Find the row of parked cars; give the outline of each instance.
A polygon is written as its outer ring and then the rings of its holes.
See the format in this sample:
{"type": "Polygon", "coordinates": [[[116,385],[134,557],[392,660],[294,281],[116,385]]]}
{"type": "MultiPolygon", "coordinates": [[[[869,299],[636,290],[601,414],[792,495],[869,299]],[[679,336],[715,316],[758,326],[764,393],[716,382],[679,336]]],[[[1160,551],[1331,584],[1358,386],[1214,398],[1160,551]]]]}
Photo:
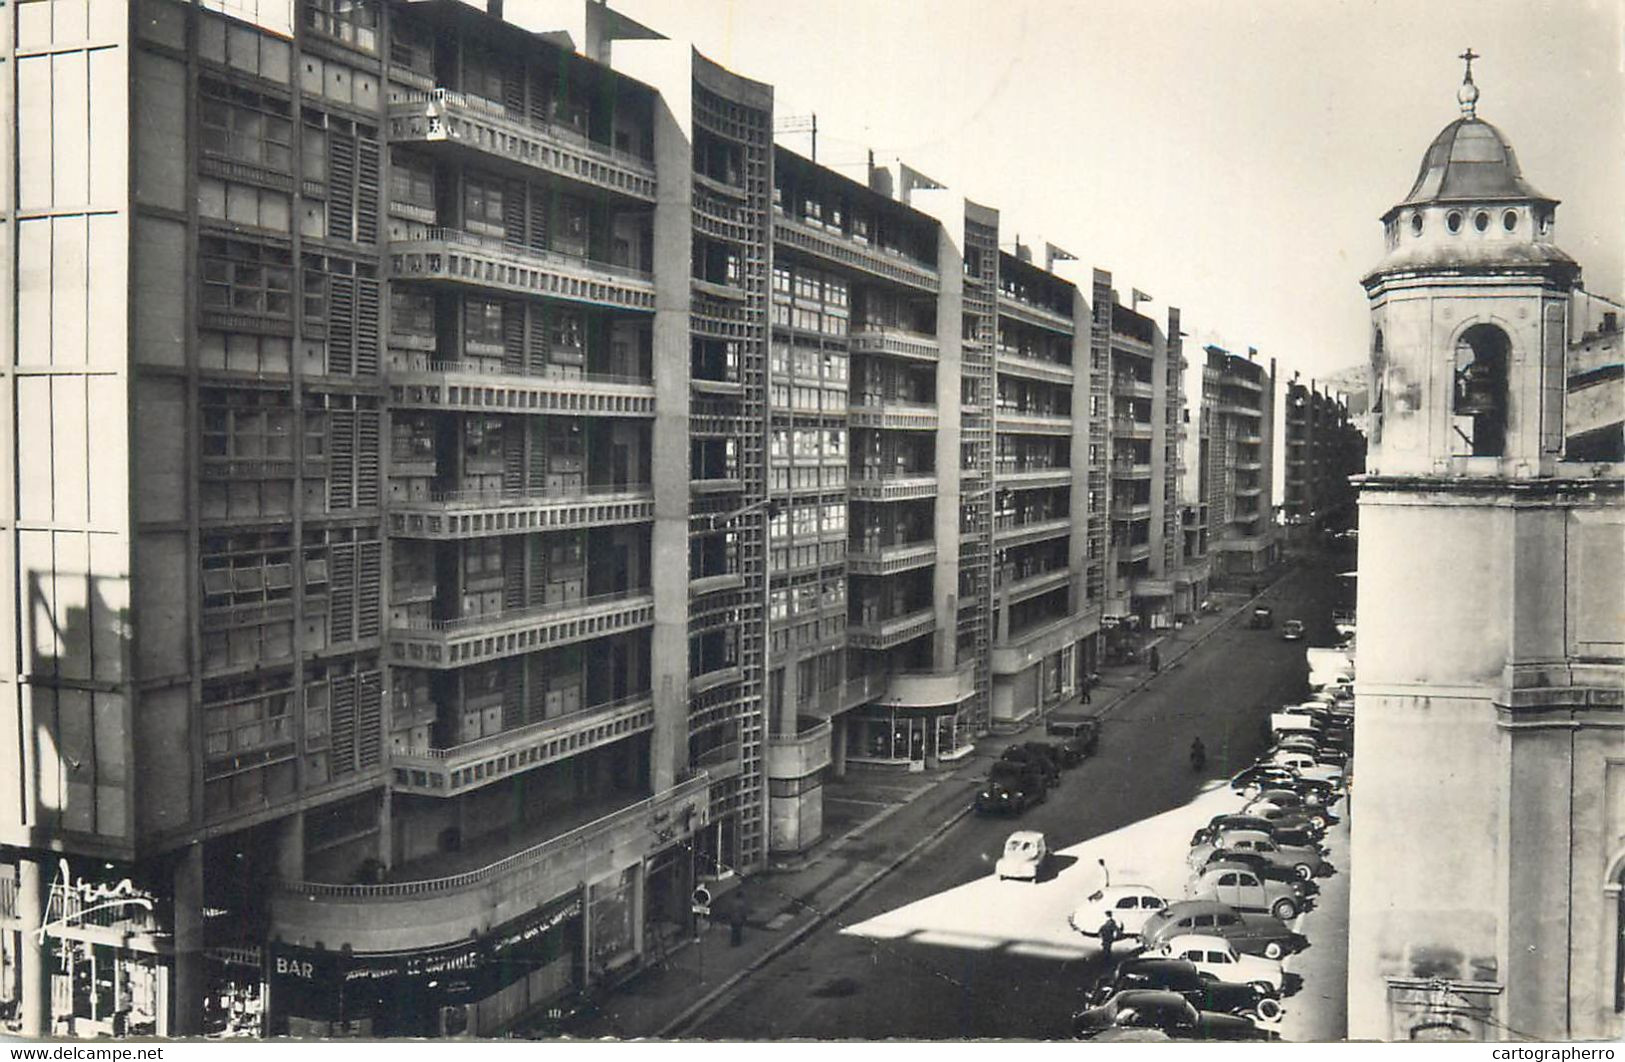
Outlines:
{"type": "Polygon", "coordinates": [[[1287,979],[1280,960],[1308,943],[1289,923],[1316,904],[1317,879],[1333,871],[1323,841],[1327,828],[1339,822],[1334,808],[1344,792],[1352,751],[1352,688],[1340,683],[1323,689],[1311,700],[1271,714],[1272,746],[1256,763],[1231,778],[1229,787],[1247,800],[1237,812],[1216,815],[1192,836],[1186,860],[1190,875],[1183,899],[1171,900],[1140,884],[1108,885],[1089,896],[1069,917],[1074,930],[1098,938],[1110,913],[1117,933],[1137,951],[1101,980],[1073,1018],[1073,1035],[1090,1040],[1278,1040],[1274,1026],[1283,1016],[1287,979]]]}
{"type": "Polygon", "coordinates": [[[1098,718],[1082,714],[1058,714],[1046,723],[1047,740],[1023,742],[1007,748],[991,768],[975,799],[976,811],[988,814],[1019,814],[1047,798],[1048,790],[1060,784],[1062,770],[1079,765],[1097,751],[1100,725],[1098,718]]]}

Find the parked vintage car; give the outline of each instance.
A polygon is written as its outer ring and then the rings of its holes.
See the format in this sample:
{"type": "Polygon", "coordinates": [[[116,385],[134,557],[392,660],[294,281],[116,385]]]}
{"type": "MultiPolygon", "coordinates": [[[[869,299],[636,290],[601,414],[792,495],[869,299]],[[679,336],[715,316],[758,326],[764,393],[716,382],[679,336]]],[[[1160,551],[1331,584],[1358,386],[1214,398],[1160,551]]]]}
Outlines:
{"type": "Polygon", "coordinates": [[[1018,814],[1034,804],[1043,802],[1046,798],[1047,783],[1041,771],[1035,766],[1007,761],[998,761],[991,766],[988,778],[976,795],[975,806],[977,811],[985,813],[1018,814]]]}
{"type": "Polygon", "coordinates": [[[1001,760],[1032,765],[1043,773],[1047,785],[1052,786],[1058,785],[1061,779],[1062,757],[1058,749],[1044,742],[1029,741],[1007,747],[1001,755],[1001,760]]]}
{"type": "Polygon", "coordinates": [[[1081,1010],[1073,1015],[1072,1030],[1075,1038],[1086,1039],[1111,1028],[1155,1028],[1174,1038],[1188,1038],[1194,1034],[1199,1022],[1197,1009],[1182,995],[1176,992],[1156,990],[1132,990],[1117,993],[1104,1003],[1081,1010]]]}
{"type": "Polygon", "coordinates": [[[1022,830],[1012,833],[1007,839],[1001,857],[997,860],[995,869],[999,881],[1011,879],[1037,881],[1049,857],[1049,852],[1045,835],[1037,831],[1022,830]]]}
{"type": "Polygon", "coordinates": [[[1273,609],[1268,606],[1258,606],[1253,609],[1247,626],[1254,629],[1270,629],[1274,624],[1273,609]]]}
{"type": "Polygon", "coordinates": [[[1182,934],[1161,942],[1160,951],[1166,956],[1183,959],[1193,964],[1197,970],[1223,982],[1250,986],[1258,993],[1279,996],[1283,982],[1282,962],[1239,952],[1232,943],[1221,937],[1203,934],[1182,934]]]}
{"type": "Polygon", "coordinates": [[[1278,959],[1302,946],[1302,938],[1276,918],[1245,913],[1226,904],[1210,900],[1186,900],[1172,903],[1146,920],[1141,931],[1141,940],[1146,949],[1155,949],[1168,939],[1192,932],[1223,937],[1235,945],[1238,951],[1278,959]]]}
{"type": "Polygon", "coordinates": [[[1086,936],[1096,936],[1109,911],[1125,936],[1137,936],[1141,927],[1148,918],[1166,908],[1166,901],[1159,893],[1147,886],[1135,884],[1106,886],[1092,893],[1068,915],[1068,922],[1074,930],[1086,936]]]}
{"type": "Polygon", "coordinates": [[[1231,852],[1259,855],[1272,865],[1291,871],[1306,881],[1326,873],[1329,868],[1317,846],[1285,846],[1280,844],[1266,831],[1225,828],[1218,831],[1212,840],[1192,847],[1189,853],[1188,862],[1192,869],[1198,869],[1206,864],[1231,852]]]}
{"type": "Polygon", "coordinates": [[[1180,993],[1154,990],[1131,990],[1118,993],[1104,1004],[1077,1012],[1072,1021],[1074,1037],[1082,1039],[1122,1040],[1124,1030],[1158,1031],[1174,1039],[1191,1040],[1254,1040],[1278,1038],[1272,1031],[1258,1026],[1248,1019],[1210,1011],[1198,1011],[1180,993]]]}
{"type": "Polygon", "coordinates": [[[1237,813],[1216,815],[1209,822],[1194,833],[1190,842],[1191,846],[1210,843],[1218,832],[1225,829],[1247,829],[1263,831],[1282,845],[1319,845],[1325,831],[1315,829],[1307,824],[1287,826],[1261,817],[1237,813]]]}
{"type": "Polygon", "coordinates": [[[1267,913],[1284,922],[1296,917],[1304,908],[1304,903],[1290,885],[1265,878],[1253,871],[1221,867],[1206,868],[1188,887],[1188,898],[1213,900],[1236,908],[1241,911],[1267,913]]]}
{"type": "Polygon", "coordinates": [[[1283,622],[1281,632],[1281,638],[1285,641],[1298,641],[1303,639],[1305,634],[1305,626],[1302,620],[1290,619],[1283,622]]]}
{"type": "Polygon", "coordinates": [[[1253,1017],[1266,1021],[1278,1021],[1284,1012],[1276,993],[1260,992],[1254,985],[1234,983],[1204,975],[1194,964],[1181,958],[1142,955],[1125,960],[1111,973],[1100,981],[1089,996],[1090,1002],[1097,1005],[1107,1002],[1113,995],[1126,990],[1148,989],[1178,992],[1197,1009],[1253,1017]]]}
{"type": "Polygon", "coordinates": [[[1058,714],[1046,721],[1046,733],[1060,749],[1064,765],[1072,766],[1093,755],[1098,748],[1101,725],[1099,719],[1093,716],[1065,715],[1058,714]]]}
{"type": "Polygon", "coordinates": [[[1257,853],[1228,851],[1221,850],[1214,853],[1202,867],[1193,873],[1198,876],[1210,869],[1219,868],[1248,870],[1268,880],[1281,882],[1291,887],[1305,909],[1312,905],[1313,899],[1320,891],[1319,885],[1313,880],[1300,877],[1295,870],[1273,864],[1257,853]]]}

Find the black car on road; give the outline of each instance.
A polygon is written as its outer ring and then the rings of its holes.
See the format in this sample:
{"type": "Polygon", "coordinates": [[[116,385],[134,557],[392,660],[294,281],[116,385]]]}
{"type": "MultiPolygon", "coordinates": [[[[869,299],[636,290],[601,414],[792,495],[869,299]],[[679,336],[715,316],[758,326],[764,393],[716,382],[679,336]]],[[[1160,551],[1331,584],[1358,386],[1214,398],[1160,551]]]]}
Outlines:
{"type": "Polygon", "coordinates": [[[1028,807],[1046,800],[1047,782],[1043,773],[1036,765],[1005,760],[992,764],[988,778],[978,791],[975,801],[976,811],[986,813],[1019,814],[1028,807]]]}
{"type": "Polygon", "coordinates": [[[1029,741],[1007,747],[1001,755],[1001,760],[1031,765],[1035,767],[1043,773],[1048,785],[1059,785],[1061,778],[1062,757],[1058,749],[1045,742],[1029,741]]]}
{"type": "Polygon", "coordinates": [[[1068,716],[1056,715],[1046,722],[1046,732],[1060,752],[1064,766],[1072,766],[1093,755],[1098,749],[1100,729],[1100,719],[1090,716],[1068,716]]]}
{"type": "Polygon", "coordinates": [[[1177,992],[1199,1010],[1254,1017],[1269,1021],[1277,1020],[1282,1014],[1281,1002],[1273,996],[1262,993],[1251,985],[1219,981],[1200,972],[1195,965],[1184,959],[1145,956],[1126,959],[1114,973],[1101,981],[1089,999],[1096,1005],[1104,1003],[1119,992],[1136,989],[1151,989],[1177,992]]]}
{"type": "Polygon", "coordinates": [[[1102,1033],[1120,1029],[1154,1029],[1175,1039],[1200,1040],[1272,1039],[1274,1035],[1268,1030],[1258,1028],[1250,1020],[1227,1014],[1199,1010],[1178,992],[1155,990],[1128,990],[1116,994],[1103,1004],[1073,1014],[1072,1027],[1074,1038],[1091,1039],[1102,1033]]]}

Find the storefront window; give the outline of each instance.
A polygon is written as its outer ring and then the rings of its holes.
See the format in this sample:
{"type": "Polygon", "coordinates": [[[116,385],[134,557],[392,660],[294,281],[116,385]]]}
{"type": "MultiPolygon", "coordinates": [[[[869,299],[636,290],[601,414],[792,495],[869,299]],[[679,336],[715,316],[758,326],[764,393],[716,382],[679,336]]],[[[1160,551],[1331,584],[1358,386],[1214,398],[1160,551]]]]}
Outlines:
{"type": "Polygon", "coordinates": [[[601,972],[635,949],[634,925],[637,867],[629,867],[615,878],[593,885],[590,892],[591,932],[591,970],[601,972]]]}

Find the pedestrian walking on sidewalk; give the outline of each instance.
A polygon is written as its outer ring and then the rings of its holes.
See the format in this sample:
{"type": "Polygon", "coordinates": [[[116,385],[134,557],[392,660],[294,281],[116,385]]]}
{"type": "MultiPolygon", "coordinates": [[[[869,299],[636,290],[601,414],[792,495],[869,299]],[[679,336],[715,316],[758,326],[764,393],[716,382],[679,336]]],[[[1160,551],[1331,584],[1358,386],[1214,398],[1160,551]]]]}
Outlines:
{"type": "Polygon", "coordinates": [[[1160,655],[1157,647],[1153,646],[1149,651],[1149,668],[1152,674],[1158,673],[1160,669],[1160,655]]]}
{"type": "Polygon", "coordinates": [[[1082,683],[1082,692],[1081,703],[1086,705],[1091,703],[1091,692],[1090,694],[1091,682],[1086,676],[1082,683]]]}

